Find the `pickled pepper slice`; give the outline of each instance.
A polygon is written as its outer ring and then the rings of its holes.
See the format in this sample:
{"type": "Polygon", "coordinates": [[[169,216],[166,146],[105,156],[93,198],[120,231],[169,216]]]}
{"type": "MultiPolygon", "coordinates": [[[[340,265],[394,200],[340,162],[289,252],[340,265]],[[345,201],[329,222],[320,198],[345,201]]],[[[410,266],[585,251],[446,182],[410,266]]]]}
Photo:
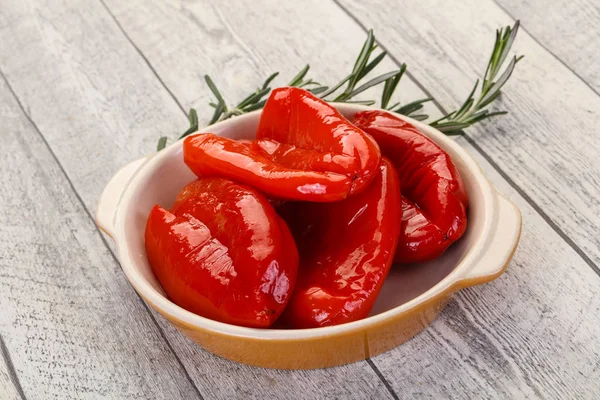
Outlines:
{"type": "Polygon", "coordinates": [[[323,203],[289,202],[279,207],[278,211],[288,223],[298,246],[300,254],[299,274],[296,288],[282,318],[286,325],[296,328],[310,328],[341,324],[367,317],[372,308],[392,264],[400,232],[399,221],[401,217],[399,184],[397,174],[392,164],[384,158],[380,167],[380,172],[364,192],[337,203],[323,203]]]}
{"type": "Polygon", "coordinates": [[[178,197],[173,210],[169,211],[157,206],[152,209],[146,226],[145,243],[149,261],[158,280],[169,298],[178,305],[199,315],[223,322],[252,327],[268,327],[278,318],[289,300],[297,276],[298,256],[296,247],[287,225],[276,213],[265,197],[254,189],[219,178],[204,178],[195,181],[185,187],[178,197]]]}
{"type": "Polygon", "coordinates": [[[396,168],[401,181],[402,205],[402,231],[395,261],[399,263],[408,263],[432,260],[443,254],[446,249],[464,234],[467,224],[467,216],[468,196],[461,176],[448,154],[430,139],[421,133],[417,128],[388,112],[373,110],[358,113],[352,122],[373,137],[381,147],[383,155],[389,158],[396,168]]]}
{"type": "Polygon", "coordinates": [[[377,143],[371,138],[344,118],[335,108],[303,89],[290,87],[273,90],[262,112],[255,141],[237,141],[209,134],[201,134],[188,137],[184,142],[184,161],[197,176],[221,176],[252,186],[273,197],[281,199],[321,202],[338,201],[365,189],[378,171],[381,157],[377,143]]]}

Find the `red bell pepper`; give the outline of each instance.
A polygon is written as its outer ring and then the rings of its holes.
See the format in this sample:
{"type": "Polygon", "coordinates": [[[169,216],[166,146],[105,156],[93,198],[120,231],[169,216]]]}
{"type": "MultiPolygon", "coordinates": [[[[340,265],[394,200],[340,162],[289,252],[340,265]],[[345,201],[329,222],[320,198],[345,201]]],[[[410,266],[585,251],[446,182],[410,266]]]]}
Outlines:
{"type": "Polygon", "coordinates": [[[227,323],[252,327],[268,327],[280,316],[290,297],[296,280],[298,261],[297,249],[287,225],[276,213],[265,197],[253,189],[221,178],[202,178],[186,186],[178,197],[171,213],[157,205],[152,209],[146,226],[145,241],[148,258],[153,270],[165,292],[176,304],[196,314],[227,323]]]}
{"type": "Polygon", "coordinates": [[[309,203],[288,202],[277,209],[288,223],[296,240],[300,253],[299,277],[295,290],[282,318],[285,325],[296,328],[309,328],[333,325],[354,321],[368,316],[391,266],[400,231],[399,221],[401,217],[399,180],[393,165],[383,158],[378,174],[368,188],[359,194],[337,203],[309,203]]]}
{"type": "MultiPolygon", "coordinates": [[[[210,134],[201,134],[186,138],[184,142],[184,161],[197,176],[224,176],[252,186],[263,192],[277,198],[292,199],[300,199],[308,201],[337,201],[346,197],[351,187],[351,181],[344,175],[331,172],[323,172],[290,168],[277,163],[263,154],[259,146],[249,141],[239,141],[210,134]]],[[[297,157],[298,162],[302,161],[302,157],[297,157]]],[[[311,160],[310,156],[304,160],[311,160]]]]}
{"type": "Polygon", "coordinates": [[[358,113],[352,122],[370,135],[378,142],[384,156],[389,158],[396,168],[401,181],[402,203],[402,231],[395,261],[399,263],[410,263],[431,260],[441,255],[451,244],[462,236],[466,229],[467,221],[466,211],[468,204],[468,198],[462,178],[448,154],[411,124],[387,112],[373,110],[358,113]]]}
{"type": "Polygon", "coordinates": [[[189,137],[184,141],[184,160],[193,172],[200,176],[222,176],[250,185],[275,198],[320,202],[339,201],[366,188],[377,172],[381,157],[379,149],[374,140],[350,123],[330,105],[302,89],[290,87],[273,90],[262,113],[255,141],[237,141],[208,134],[202,134],[189,137]]]}

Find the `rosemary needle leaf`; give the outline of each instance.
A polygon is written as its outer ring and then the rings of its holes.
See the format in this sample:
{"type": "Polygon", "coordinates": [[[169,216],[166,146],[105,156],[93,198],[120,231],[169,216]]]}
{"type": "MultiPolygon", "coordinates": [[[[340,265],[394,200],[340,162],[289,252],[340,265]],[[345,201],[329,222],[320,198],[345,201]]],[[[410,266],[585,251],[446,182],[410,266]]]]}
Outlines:
{"type": "Polygon", "coordinates": [[[400,102],[398,102],[396,103],[388,108],[386,109],[391,110],[392,110],[397,107],[400,106],[400,102]]]}
{"type": "Polygon", "coordinates": [[[347,94],[346,98],[350,98],[355,96],[371,87],[379,84],[394,76],[401,71],[393,71],[388,73],[387,73],[372,79],[354,90],[348,94],[347,94]]]}
{"type": "Polygon", "coordinates": [[[318,86],[321,84],[318,82],[312,80],[312,79],[308,79],[310,80],[304,82],[297,87],[303,88],[309,86],[318,86]]]}
{"type": "Polygon", "coordinates": [[[235,108],[242,109],[247,106],[253,104],[257,102],[265,95],[270,92],[271,89],[268,87],[256,91],[256,92],[249,96],[235,108]]]}
{"type": "Polygon", "coordinates": [[[455,117],[455,119],[459,119],[465,114],[469,111],[474,103],[474,99],[470,96],[456,113],[455,117]]]}
{"type": "Polygon", "coordinates": [[[166,147],[167,139],[167,137],[165,136],[161,137],[160,138],[157,145],[157,151],[160,151],[166,147]]]}
{"type": "MultiPolygon", "coordinates": [[[[398,108],[393,111],[395,112],[403,115],[410,116],[411,113],[420,109],[424,106],[421,105],[434,99],[432,98],[424,98],[426,99],[422,99],[414,101],[398,108]]],[[[389,108],[392,109],[396,106],[389,108]]]]}
{"type": "Polygon", "coordinates": [[[406,64],[402,64],[400,69],[398,73],[392,77],[387,79],[385,82],[381,102],[381,107],[384,109],[388,109],[388,104],[392,96],[406,69],[406,64]]]}
{"type": "Polygon", "coordinates": [[[494,77],[497,73],[497,71],[500,66],[498,62],[504,50],[504,42],[502,38],[502,30],[498,34],[497,40],[495,44],[495,49],[494,49],[492,61],[491,61],[489,70],[490,72],[487,80],[492,81],[494,77]]]}
{"type": "Polygon", "coordinates": [[[188,117],[190,124],[196,131],[198,128],[198,118],[196,109],[192,108],[191,108],[189,112],[188,117]]]}
{"type": "Polygon", "coordinates": [[[256,98],[261,94],[259,93],[264,93],[270,91],[270,90],[269,86],[265,88],[257,88],[254,92],[250,94],[239,103],[236,107],[236,108],[241,109],[245,106],[252,103],[257,101],[256,98]]]}
{"type": "Polygon", "coordinates": [[[470,109],[474,102],[473,96],[479,84],[479,79],[477,79],[475,84],[473,88],[467,97],[467,99],[459,109],[456,113],[455,118],[459,118],[470,109]]]}
{"type": "MultiPolygon", "coordinates": [[[[515,39],[521,22],[517,20],[512,28],[506,27],[506,34],[509,35],[506,40],[503,46],[503,51],[500,56],[497,64],[498,68],[503,64],[505,60],[508,55],[513,43],[515,39]]],[[[495,72],[497,73],[497,69],[495,72]]]]}
{"type": "Polygon", "coordinates": [[[375,104],[377,102],[374,100],[347,100],[343,103],[356,104],[365,105],[370,106],[375,104]]]}
{"type": "Polygon", "coordinates": [[[250,112],[259,109],[263,108],[266,103],[266,100],[262,100],[264,101],[259,102],[248,107],[244,110],[246,112],[250,112]]]}
{"type": "Polygon", "coordinates": [[[496,30],[496,37],[494,47],[486,68],[486,70],[484,74],[483,85],[483,90],[487,89],[486,88],[486,82],[489,75],[491,69],[494,64],[493,63],[496,54],[498,50],[498,45],[500,38],[500,34],[499,30],[496,30]]]}
{"type": "Polygon", "coordinates": [[[479,103],[479,107],[481,108],[485,107],[497,99],[497,98],[501,93],[501,91],[497,91],[488,96],[487,97],[485,101],[480,101],[479,103]]]}
{"type": "Polygon", "coordinates": [[[218,121],[222,114],[224,113],[225,109],[223,105],[223,103],[219,103],[216,109],[215,110],[213,115],[209,123],[209,125],[211,125],[218,121]]]}
{"type": "Polygon", "coordinates": [[[198,131],[199,126],[197,112],[194,108],[191,108],[188,115],[189,124],[190,124],[189,128],[182,134],[179,136],[179,140],[180,139],[189,135],[194,132],[198,131]]]}
{"type": "Polygon", "coordinates": [[[272,81],[274,79],[279,75],[279,72],[275,72],[267,78],[262,87],[263,90],[267,88],[268,86],[272,81]]]}
{"type": "Polygon", "coordinates": [[[326,91],[329,88],[326,86],[320,86],[315,88],[309,89],[307,90],[315,95],[321,94],[321,93],[326,91]]]}
{"type": "Polygon", "coordinates": [[[410,106],[411,107],[407,106],[400,107],[394,112],[396,112],[403,115],[410,116],[414,113],[422,109],[424,105],[420,104],[414,104],[410,106]]]}
{"type": "Polygon", "coordinates": [[[310,68],[309,64],[307,64],[290,82],[287,86],[297,86],[300,84],[310,68]]]}
{"type": "Polygon", "coordinates": [[[449,120],[454,117],[455,112],[452,112],[430,123],[431,126],[437,126],[445,120],[449,120]]]}
{"type": "Polygon", "coordinates": [[[352,91],[352,89],[356,84],[358,82],[360,71],[364,70],[365,67],[368,61],[369,56],[374,49],[373,47],[375,39],[372,28],[368,33],[367,39],[365,41],[353,68],[352,74],[353,76],[349,83],[348,88],[348,92],[352,91]]]}
{"type": "Polygon", "coordinates": [[[395,76],[385,81],[383,92],[382,90],[381,107],[383,109],[387,109],[388,104],[390,99],[393,92],[393,88],[395,84],[396,77],[395,76]]]}
{"type": "Polygon", "coordinates": [[[496,116],[504,115],[508,114],[508,111],[496,111],[498,112],[494,112],[488,113],[485,117],[486,119],[489,118],[496,116]]]}
{"type": "Polygon", "coordinates": [[[486,101],[496,92],[499,92],[502,87],[510,77],[512,73],[517,62],[517,57],[513,57],[507,68],[500,78],[499,78],[497,82],[493,83],[489,90],[486,94],[479,102],[481,104],[483,103],[488,104],[490,103],[486,101]]]}
{"type": "Polygon", "coordinates": [[[421,121],[425,120],[429,118],[429,116],[425,114],[418,114],[416,115],[411,115],[410,118],[420,121],[421,121]]]}
{"type": "Polygon", "coordinates": [[[260,89],[256,89],[258,90],[250,94],[239,103],[238,104],[236,108],[241,108],[249,102],[256,94],[260,89]]]}
{"type": "Polygon", "coordinates": [[[460,134],[460,132],[457,132],[465,128],[469,127],[470,125],[469,123],[451,122],[446,122],[448,123],[439,124],[441,125],[435,127],[443,133],[450,134],[460,134]]]}
{"type": "Polygon", "coordinates": [[[504,115],[508,113],[507,111],[501,111],[490,113],[488,113],[486,109],[486,113],[471,117],[467,122],[471,124],[473,124],[484,120],[495,116],[504,115]]]}
{"type": "Polygon", "coordinates": [[[365,76],[373,69],[384,59],[387,54],[385,51],[381,53],[366,65],[363,69],[358,76],[357,81],[361,79],[365,76]]]}
{"type": "Polygon", "coordinates": [[[321,94],[320,98],[323,99],[337,90],[345,83],[352,78],[353,74],[350,74],[328,90],[321,94]]]}
{"type": "Polygon", "coordinates": [[[209,75],[205,75],[205,80],[211,91],[214,94],[218,101],[224,109],[226,109],[225,104],[225,102],[222,96],[216,86],[212,80],[209,75]]]}
{"type": "Polygon", "coordinates": [[[474,120],[483,116],[484,116],[489,113],[489,110],[484,109],[482,110],[481,110],[472,114],[463,121],[465,122],[469,122],[472,120],[474,120]]]}

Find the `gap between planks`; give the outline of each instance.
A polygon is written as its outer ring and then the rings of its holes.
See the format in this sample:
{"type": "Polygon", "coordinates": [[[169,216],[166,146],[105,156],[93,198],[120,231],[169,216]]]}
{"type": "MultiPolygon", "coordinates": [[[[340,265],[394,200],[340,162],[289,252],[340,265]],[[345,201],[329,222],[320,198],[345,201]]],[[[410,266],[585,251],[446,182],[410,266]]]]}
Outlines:
{"type": "MultiPolygon", "coordinates": [[[[116,255],[97,225],[94,218],[81,197],[75,188],[70,178],[43,134],[24,107],[21,101],[12,87],[2,70],[0,70],[0,76],[5,83],[18,105],[20,109],[28,121],[40,137],[56,163],[78,201],[82,206],[85,213],[93,222],[94,229],[101,239],[104,245],[109,251],[114,261],[118,264],[120,264],[116,255]]],[[[167,339],[165,333],[158,323],[155,316],[150,310],[147,305],[142,299],[139,294],[135,291],[137,297],[144,307],[150,316],[153,322],[167,346],[181,367],[190,383],[195,389],[199,399],[204,400],[204,398],[193,381],[189,373],[185,367],[179,356],[174,350],[171,344],[167,339]]],[[[18,385],[17,387],[25,400],[25,397],[19,383],[18,378],[8,355],[8,349],[3,346],[2,351],[7,353],[5,355],[8,364],[10,361],[9,370],[14,376],[18,385]]],[[[0,335],[0,345],[5,346],[4,342],[0,335]]]]}
{"type": "MultiPolygon", "coordinates": [[[[521,24],[519,28],[529,35],[535,43],[536,43],[546,51],[554,58],[572,73],[586,86],[597,95],[600,96],[600,93],[591,85],[578,73],[572,68],[564,61],[545,45],[533,35],[530,31],[525,28],[524,24],[521,24]]],[[[501,4],[496,0],[491,1],[499,7],[508,17],[514,21],[516,21],[516,18],[501,4]]],[[[599,274],[598,270],[595,271],[599,274]]],[[[337,4],[337,0],[335,0],[337,4]]]]}
{"type": "MultiPolygon", "coordinates": [[[[92,220],[96,232],[99,234],[104,245],[109,251],[115,262],[119,263],[118,258],[102,233],[97,226],[94,218],[84,202],[62,164],[59,160],[54,151],[37,125],[26,110],[3,71],[0,69],[0,76],[6,84],[11,94],[28,121],[38,134],[65,178],[78,201],[83,207],[87,216],[92,220]]],[[[100,0],[104,8],[115,23],[126,39],[136,51],[154,75],[183,113],[187,117],[185,110],[177,98],[166,85],[147,58],[124,30],[118,20],[103,0],[100,0]]],[[[205,400],[179,356],[174,350],[164,331],[147,305],[136,292],[138,298],[150,316],[153,322],[167,346],[185,373],[188,380],[195,389],[199,399],[205,400]]],[[[393,399],[398,399],[398,395],[393,391],[392,387],[369,357],[366,361],[385,387],[393,399]]]]}
{"type": "MultiPolygon", "coordinates": [[[[554,221],[504,170],[496,163],[494,159],[473,140],[468,134],[463,131],[463,136],[468,143],[488,162],[507,182],[542,218],[587,264],[600,278],[600,268],[554,221]]],[[[446,110],[424,86],[407,70],[406,75],[429,97],[433,98],[433,103],[443,114],[447,114],[446,110]]],[[[544,46],[521,25],[521,29],[526,33],[538,44],[571,71],[595,93],[598,94],[595,90],[561,60],[544,46]]],[[[336,5],[366,32],[368,32],[367,27],[353,14],[348,10],[337,0],[332,0],[336,5]]],[[[390,58],[398,66],[402,65],[398,59],[379,41],[377,41],[380,48],[386,52],[390,58]]],[[[494,1],[499,7],[503,11],[514,21],[516,20],[503,8],[494,1]]]]}
{"type": "Polygon", "coordinates": [[[168,87],[144,54],[126,32],[116,17],[110,9],[106,4],[104,0],[100,0],[100,2],[103,6],[111,18],[115,23],[120,31],[142,59],[163,87],[181,110],[187,119],[188,115],[185,110],[185,109],[177,98],[174,94],[168,87]]]}
{"type": "MultiPolygon", "coordinates": [[[[132,46],[143,60],[154,75],[170,96],[175,102],[187,118],[187,114],[180,102],[174,94],[168,87],[147,58],[126,32],[116,17],[103,0],[100,1],[119,29],[127,40],[132,46]]],[[[365,360],[381,381],[394,400],[399,398],[387,380],[371,360],[369,357],[365,360]]],[[[200,397],[202,398],[202,396],[176,353],[173,349],[169,341],[155,319],[154,316],[148,309],[144,302],[140,299],[146,308],[151,315],[164,340],[167,342],[168,346],[175,356],[179,363],[180,363],[192,385],[196,388],[200,397]]],[[[77,197],[85,207],[85,205],[79,195],[76,191],[65,171],[63,171],[77,197]]],[[[114,259],[118,262],[112,250],[106,241],[103,235],[101,235],[104,243],[110,251],[114,259]]],[[[86,207],[87,214],[93,219],[93,218],[86,207]]],[[[50,148],[49,144],[44,140],[49,149],[50,148]]],[[[58,161],[54,155],[54,153],[52,153],[55,159],[58,161]]],[[[39,134],[43,136],[38,129],[39,134]]]]}
{"type": "Polygon", "coordinates": [[[27,399],[21,386],[19,378],[9,353],[8,348],[1,334],[0,337],[0,350],[1,354],[4,359],[7,369],[8,374],[11,381],[22,400],[26,400],[27,399]]]}
{"type": "MultiPolygon", "coordinates": [[[[174,94],[168,87],[147,58],[135,43],[125,31],[119,21],[103,0],[100,1],[119,29],[127,40],[132,46],[150,69],[160,83],[179,107],[186,117],[188,116],[180,102],[174,94]]],[[[375,365],[369,357],[365,360],[381,381],[389,392],[393,399],[400,399],[387,380],[375,365]]],[[[152,314],[144,303],[145,307],[152,316],[153,319],[162,336],[186,373],[187,377],[194,386],[198,390],[198,394],[202,397],[198,389],[191,379],[187,371],[176,353],[152,314]]],[[[104,243],[115,257],[110,247],[106,242],[103,235],[101,235],[104,243]]],[[[71,185],[72,188],[76,193],[75,189],[65,172],[63,169],[63,172],[71,185]]],[[[82,200],[76,192],[78,198],[85,207],[82,200]]],[[[48,147],[50,146],[46,143],[48,147]]],[[[115,258],[117,262],[119,261],[115,258]]]]}
{"type": "MultiPolygon", "coordinates": [[[[525,194],[521,188],[517,186],[481,148],[475,144],[471,138],[465,135],[466,139],[499,173],[542,217],[559,235],[565,241],[600,275],[598,268],[583,252],[579,247],[575,245],[537,205],[525,194]]],[[[176,98],[157,73],[153,67],[144,55],[126,33],[105,3],[101,0],[101,2],[113,19],[121,31],[142,58],[165,89],[170,95],[185,115],[187,115],[184,109],[176,98]]],[[[66,178],[79,201],[83,204],[83,201],[75,189],[71,181],[43,135],[23,108],[20,101],[3,74],[3,78],[6,82],[16,100],[26,116],[40,135],[66,178]]],[[[363,29],[366,30],[364,26],[350,13],[335,0],[333,1],[363,29]]],[[[169,341],[165,338],[164,333],[159,326],[160,332],[178,361],[181,365],[181,361],[170,345],[169,341]]],[[[104,243],[110,250],[113,257],[116,261],[116,257],[106,240],[104,235],[100,234],[104,243]]],[[[429,93],[413,76],[409,76],[424,92],[429,93]]],[[[390,391],[389,385],[382,377],[380,372],[374,369],[375,372],[390,391]]],[[[92,215],[84,204],[84,208],[89,217],[93,219],[92,215]]],[[[397,58],[390,54],[390,58],[398,64],[397,58]]],[[[158,328],[158,325],[154,316],[147,308],[158,328]]],[[[373,369],[373,364],[371,360],[367,358],[367,361],[373,369]]],[[[436,104],[440,110],[444,111],[437,102],[436,104]]],[[[392,396],[398,397],[391,390],[392,396]]],[[[183,370],[187,372],[182,364],[183,370]]],[[[191,379],[188,373],[188,379],[191,379]]]]}

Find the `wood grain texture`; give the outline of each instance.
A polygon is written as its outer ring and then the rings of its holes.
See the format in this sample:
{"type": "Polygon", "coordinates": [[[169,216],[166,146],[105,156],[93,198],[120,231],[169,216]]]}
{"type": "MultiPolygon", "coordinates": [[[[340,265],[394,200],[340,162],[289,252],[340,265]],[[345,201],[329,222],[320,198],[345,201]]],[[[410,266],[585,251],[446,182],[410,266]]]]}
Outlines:
{"type": "MultiPolygon", "coordinates": [[[[526,32],[521,31],[513,49],[526,57],[517,67],[498,106],[511,112],[501,120],[469,129],[468,134],[538,207],[590,258],[589,264],[598,271],[600,262],[600,187],[600,142],[597,128],[600,124],[600,97],[552,55],[531,38],[526,32]]],[[[482,74],[488,60],[495,28],[514,23],[498,5],[489,0],[482,1],[472,0],[454,3],[438,0],[430,0],[423,4],[409,1],[387,2],[380,0],[366,3],[353,0],[344,0],[340,3],[366,25],[377,27],[377,36],[386,48],[408,63],[413,75],[447,107],[459,105],[472,87],[474,79],[482,74]]]]}
{"type": "MultiPolygon", "coordinates": [[[[493,283],[459,294],[432,328],[397,349],[372,359],[398,397],[562,398],[572,393],[585,398],[599,391],[599,305],[593,294],[598,292],[600,280],[503,179],[475,152],[477,159],[495,184],[521,206],[525,216],[525,230],[519,251],[507,274],[493,283]]],[[[111,174],[126,162],[154,150],[156,137],[185,129],[183,113],[141,57],[96,2],[54,2],[51,8],[35,2],[13,2],[0,9],[0,29],[4,42],[1,48],[0,67],[54,151],[88,210],[93,210],[99,193],[111,174]]],[[[141,1],[121,2],[106,2],[121,26],[183,106],[197,106],[207,120],[209,111],[204,108],[210,97],[201,77],[209,72],[233,103],[275,68],[290,78],[308,60],[315,66],[314,77],[327,83],[342,77],[349,69],[365,33],[333,3],[315,1],[307,3],[257,1],[245,9],[235,2],[188,1],[183,3],[141,1]]],[[[197,387],[208,398],[385,398],[391,395],[366,362],[318,371],[275,371],[246,367],[212,356],[188,341],[159,318],[160,325],[197,387]]],[[[115,313],[111,320],[117,328],[128,318],[147,318],[128,297],[131,291],[100,241],[91,236],[66,259],[84,271],[101,262],[110,266],[113,296],[132,308],[128,317],[115,313]],[[80,253],[88,255],[89,260],[76,257],[80,253]]],[[[71,320],[84,321],[97,318],[97,310],[69,308],[71,320]]],[[[44,190],[59,192],[68,200],[73,196],[65,181],[51,181],[44,190]]],[[[408,99],[424,96],[408,79],[402,83],[402,97],[408,99]]],[[[100,352],[113,345],[111,336],[99,331],[94,349],[100,352]]],[[[13,295],[33,316],[41,306],[25,296],[13,295]]],[[[12,180],[0,197],[16,202],[18,184],[12,180]]],[[[15,363],[27,357],[26,347],[15,345],[9,337],[15,363]]],[[[21,146],[30,155],[47,154],[47,148],[26,143],[21,146]]],[[[34,377],[23,372],[17,364],[17,370],[31,388],[47,377],[34,377]]],[[[60,300],[73,289],[67,286],[62,293],[47,289],[43,294],[60,300]]],[[[81,353],[71,356],[72,362],[83,359],[86,344],[69,336],[75,346],[82,346],[81,353]]],[[[60,226],[61,213],[51,218],[36,209],[53,226],[60,226]]],[[[82,218],[77,203],[70,199],[72,218],[82,218]]],[[[5,253],[23,262],[33,256],[12,251],[5,253]]],[[[90,282],[73,277],[72,284],[86,289],[90,282]]],[[[108,361],[93,372],[101,375],[112,367],[108,361]]],[[[106,360],[92,352],[87,356],[90,363],[106,360]]],[[[13,236],[22,228],[12,226],[3,228],[13,236]]],[[[130,357],[126,351],[116,350],[112,357],[130,357]]],[[[6,325],[0,325],[5,333],[18,335],[6,325]]],[[[55,252],[65,252],[60,243],[54,243],[55,252]]],[[[51,342],[56,349],[63,350],[64,344],[51,342]]],[[[129,380],[128,370],[117,378],[129,380]]],[[[61,231],[49,240],[62,240],[61,231]]],[[[144,346],[155,345],[141,337],[144,346]]],[[[48,324],[46,314],[38,324],[48,324]]],[[[91,221],[80,222],[91,230],[91,221]]],[[[35,325],[29,333],[37,334],[35,325]]]]}
{"type": "Polygon", "coordinates": [[[0,335],[0,394],[2,395],[2,399],[9,400],[24,400],[23,393],[11,360],[10,355],[2,337],[0,335]]]}
{"type": "MultiPolygon", "coordinates": [[[[600,390],[597,384],[588,384],[598,378],[598,346],[594,338],[599,329],[598,302],[593,295],[600,287],[600,281],[578,256],[465,140],[459,142],[476,155],[480,164],[500,189],[520,204],[525,214],[525,230],[520,250],[507,275],[496,282],[458,295],[441,318],[428,331],[395,350],[373,359],[400,398],[412,398],[417,396],[466,398],[470,397],[521,398],[533,397],[563,398],[572,394],[587,396],[600,390]],[[553,270],[554,277],[546,275],[553,270]]],[[[325,55],[333,51],[337,59],[312,64],[325,67],[315,75],[327,83],[351,66],[356,49],[353,43],[361,43],[365,34],[335,7],[323,3],[307,5],[280,4],[273,19],[288,21],[286,31],[280,31],[275,39],[269,40],[270,33],[277,29],[276,23],[264,18],[266,3],[254,2],[252,9],[239,10],[233,3],[221,2],[218,6],[194,3],[175,8],[147,2],[128,4],[109,0],[110,6],[127,33],[144,54],[173,93],[183,105],[192,104],[202,110],[206,99],[197,97],[198,93],[207,93],[202,80],[187,69],[195,62],[208,63],[216,58],[203,44],[218,42],[224,44],[239,41],[236,60],[263,60],[255,67],[250,64],[219,70],[205,70],[218,79],[223,92],[238,98],[242,95],[238,82],[223,77],[240,75],[245,68],[256,68],[255,76],[276,66],[291,73],[307,59],[301,53],[325,55]],[[222,17],[221,25],[230,28],[215,38],[196,25],[200,17],[209,22],[222,17]],[[174,48],[186,49],[162,56],[155,37],[168,37],[174,48]],[[326,15],[335,20],[325,32],[318,28],[326,24],[319,15],[326,15]],[[148,21],[162,21],[157,26],[148,21]],[[253,28],[260,24],[260,32],[253,28]]],[[[401,89],[405,98],[423,97],[415,85],[406,80],[401,89]]],[[[394,66],[389,62],[385,67],[389,69],[394,66]]]]}
{"type": "MultiPolygon", "coordinates": [[[[3,42],[0,67],[58,158],[89,211],[94,212],[97,198],[111,175],[124,164],[154,150],[157,137],[186,127],[186,118],[99,2],[53,2],[50,8],[38,2],[15,1],[0,9],[3,42]]],[[[262,370],[239,365],[213,356],[187,340],[157,315],[166,336],[178,354],[199,390],[210,398],[297,398],[299,392],[303,398],[390,398],[384,384],[366,362],[329,370],[298,372],[262,370]]],[[[86,245],[69,250],[69,255],[55,262],[63,263],[72,258],[73,264],[84,271],[90,271],[89,263],[107,268],[106,283],[113,282],[109,294],[95,296],[95,308],[105,307],[96,299],[110,295],[111,322],[126,332],[118,335],[90,327],[98,341],[93,347],[99,352],[112,351],[115,363],[131,356],[131,362],[123,361],[113,373],[109,357],[90,352],[88,356],[96,371],[86,370],[90,377],[98,373],[97,387],[102,387],[107,376],[119,375],[113,384],[126,386],[127,379],[135,380],[128,390],[140,390],[140,398],[148,396],[134,385],[147,371],[148,384],[167,385],[157,396],[169,397],[170,390],[180,384],[185,395],[186,384],[171,365],[163,352],[166,345],[150,335],[155,333],[150,323],[143,329],[149,338],[135,336],[123,327],[131,317],[147,321],[148,316],[127,285],[124,275],[115,267],[110,255],[97,238],[87,238],[86,245]],[[138,340],[149,353],[153,349],[162,356],[158,361],[141,369],[136,367],[135,344],[138,340]],[[154,369],[174,369],[172,378],[154,376],[154,369]],[[75,257],[77,252],[92,253],[84,259],[75,257]],[[124,301],[127,311],[117,305],[124,301]]],[[[83,291],[91,282],[75,275],[71,285],[63,287],[63,292],[44,291],[45,300],[65,301],[61,296],[74,296],[74,304],[68,303],[55,313],[70,313],[69,322],[78,323],[109,317],[80,304],[79,294],[71,294],[72,290],[83,291]]],[[[69,385],[56,388],[56,396],[78,393],[72,386],[82,371],[63,363],[69,385]]],[[[16,300],[23,302],[23,311],[43,313],[43,304],[19,295],[16,300]]],[[[68,338],[76,346],[80,346],[80,354],[68,356],[72,363],[86,359],[86,344],[71,337],[78,331],[71,331],[68,338]]],[[[22,344],[13,349],[15,362],[26,363],[26,345],[22,344]]],[[[53,189],[71,193],[67,182],[47,179],[53,189]]],[[[13,334],[40,335],[33,324],[20,331],[8,331],[13,334]]],[[[51,247],[57,252],[69,247],[68,237],[57,236],[62,242],[51,247]]],[[[50,377],[25,376],[29,388],[50,377]]],[[[15,201],[21,194],[11,181],[9,194],[15,201]]],[[[71,351],[70,347],[55,343],[56,351],[71,351]]],[[[18,261],[31,264],[36,260],[28,260],[24,254],[18,261]]],[[[165,51],[172,50],[173,45],[163,42],[165,51]]],[[[49,316],[37,315],[43,325],[49,316]]],[[[31,153],[43,153],[43,149],[36,147],[31,153]]],[[[92,222],[88,219],[86,228],[93,230],[92,222]]],[[[93,386],[90,379],[79,384],[93,386]]],[[[208,93],[203,89],[204,99],[208,102],[208,93]]]]}
{"type": "Polygon", "coordinates": [[[596,338],[600,319],[600,300],[597,295],[600,288],[600,280],[584,262],[490,166],[463,138],[458,142],[468,150],[500,191],[516,202],[523,214],[523,234],[517,253],[506,273],[492,283],[464,290],[455,296],[439,318],[422,334],[397,349],[373,359],[401,398],[480,398],[501,399],[510,398],[581,399],[596,398],[600,392],[600,344],[596,338]]]}
{"type": "Polygon", "coordinates": [[[510,15],[521,20],[525,29],[537,40],[576,73],[599,94],[600,92],[600,69],[597,65],[600,37],[600,3],[595,0],[556,0],[543,2],[532,0],[494,0],[510,15]]]}
{"type": "MultiPolygon", "coordinates": [[[[208,123],[213,111],[208,104],[213,98],[204,81],[205,73],[211,76],[230,104],[235,104],[256,88],[272,72],[279,71],[280,75],[274,80],[273,85],[285,85],[309,62],[311,69],[307,76],[329,85],[336,83],[349,73],[366,35],[334,4],[326,2],[308,2],[296,5],[282,4],[272,0],[263,0],[241,8],[236,1],[211,2],[205,1],[167,2],[138,0],[127,2],[104,0],[127,35],[148,60],[152,67],[187,111],[191,107],[197,108],[201,122],[208,123]]],[[[415,85],[407,79],[399,92],[399,100],[414,100],[415,85]]],[[[373,73],[389,71],[398,67],[391,61],[386,59],[373,73]]],[[[361,98],[380,98],[380,89],[366,92],[361,98]]],[[[187,128],[184,119],[182,130],[187,128]]],[[[175,138],[179,131],[170,136],[175,138]]]]}
{"type": "Polygon", "coordinates": [[[2,204],[0,213],[0,329],[27,399],[145,398],[182,399],[197,398],[197,392],[160,334],[154,322],[112,258],[93,222],[71,189],[62,171],[33,125],[26,118],[4,81],[0,79],[0,111],[2,146],[0,193],[2,204]]]}

